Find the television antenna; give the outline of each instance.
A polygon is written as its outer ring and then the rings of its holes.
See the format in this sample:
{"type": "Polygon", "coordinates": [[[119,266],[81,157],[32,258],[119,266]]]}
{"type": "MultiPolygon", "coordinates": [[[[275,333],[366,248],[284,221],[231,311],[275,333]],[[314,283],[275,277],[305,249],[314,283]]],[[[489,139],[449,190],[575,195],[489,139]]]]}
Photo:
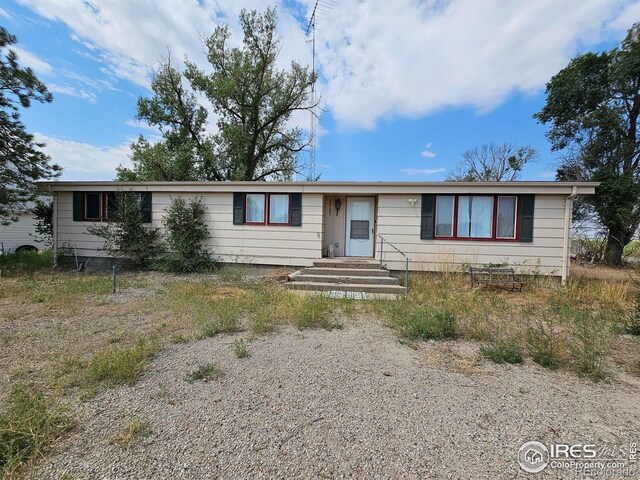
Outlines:
{"type": "Polygon", "coordinates": [[[311,87],[311,105],[314,105],[310,111],[310,151],[308,171],[309,179],[315,180],[316,176],[315,172],[316,162],[317,136],[317,129],[319,120],[319,116],[316,111],[317,107],[316,103],[317,99],[316,87],[317,75],[315,63],[316,63],[316,23],[325,19],[329,13],[331,8],[336,5],[336,0],[316,0],[310,17],[307,26],[305,35],[310,38],[310,42],[312,46],[312,72],[314,76],[314,81],[311,87]]]}

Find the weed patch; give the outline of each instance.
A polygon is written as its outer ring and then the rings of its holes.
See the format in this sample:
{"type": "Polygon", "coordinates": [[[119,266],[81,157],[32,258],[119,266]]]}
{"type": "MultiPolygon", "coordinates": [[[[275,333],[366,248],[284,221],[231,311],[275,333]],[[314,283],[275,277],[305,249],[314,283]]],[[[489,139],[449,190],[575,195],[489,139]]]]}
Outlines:
{"type": "Polygon", "coordinates": [[[22,465],[40,455],[50,446],[73,427],[73,419],[66,410],[54,404],[50,404],[41,392],[35,388],[20,384],[14,386],[9,394],[7,411],[0,415],[0,473],[7,475],[15,471],[22,465]]]}
{"type": "Polygon", "coordinates": [[[139,443],[143,439],[151,435],[152,431],[151,425],[148,420],[144,419],[145,420],[134,420],[127,425],[122,431],[111,439],[111,443],[119,446],[123,448],[128,449],[139,443]]]}
{"type": "Polygon", "coordinates": [[[221,368],[214,364],[208,363],[200,366],[189,374],[187,376],[185,379],[188,383],[193,383],[197,381],[203,381],[205,382],[213,380],[217,380],[223,376],[223,372],[221,368]]]}
{"type": "Polygon", "coordinates": [[[390,325],[399,332],[402,337],[411,340],[428,340],[433,339],[438,340],[453,339],[456,335],[456,318],[454,314],[447,310],[435,310],[424,308],[416,308],[410,305],[403,304],[401,300],[395,303],[397,304],[391,306],[389,311],[390,319],[390,325]]]}
{"type": "Polygon", "coordinates": [[[295,314],[294,321],[295,326],[300,329],[315,328],[322,328],[327,330],[331,330],[338,327],[338,323],[332,320],[331,315],[333,307],[332,301],[324,296],[316,295],[311,295],[304,298],[295,314]]]}
{"type": "Polygon", "coordinates": [[[245,358],[249,356],[248,345],[247,341],[243,339],[236,339],[234,343],[234,352],[237,358],[245,358]]]}
{"type": "Polygon", "coordinates": [[[607,325],[599,318],[594,315],[587,312],[583,312],[579,315],[575,317],[574,323],[573,340],[571,344],[571,351],[573,359],[573,365],[574,369],[578,375],[590,378],[594,381],[598,381],[606,378],[605,362],[610,350],[609,332],[607,330],[607,325]]]}
{"type": "Polygon", "coordinates": [[[9,275],[13,276],[18,275],[31,275],[37,272],[41,272],[50,271],[53,266],[53,254],[51,250],[47,250],[40,252],[25,252],[6,254],[0,255],[0,274],[3,276],[9,275]]]}
{"type": "Polygon", "coordinates": [[[564,342],[558,333],[554,331],[554,327],[552,322],[545,322],[541,320],[536,320],[530,324],[527,330],[527,342],[529,353],[533,361],[544,367],[552,369],[557,369],[564,363],[563,348],[564,342]]]}
{"type": "Polygon", "coordinates": [[[492,341],[491,342],[480,347],[480,352],[484,357],[489,359],[498,364],[504,363],[517,364],[523,363],[523,357],[522,348],[519,342],[514,338],[509,338],[503,339],[499,338],[492,341]]]}
{"type": "Polygon", "coordinates": [[[123,385],[121,384],[134,385],[141,375],[145,367],[157,352],[158,348],[156,341],[149,341],[145,339],[140,339],[137,343],[128,347],[116,348],[97,353],[88,364],[85,373],[85,383],[89,386],[96,386],[102,384],[109,386],[123,385]]]}

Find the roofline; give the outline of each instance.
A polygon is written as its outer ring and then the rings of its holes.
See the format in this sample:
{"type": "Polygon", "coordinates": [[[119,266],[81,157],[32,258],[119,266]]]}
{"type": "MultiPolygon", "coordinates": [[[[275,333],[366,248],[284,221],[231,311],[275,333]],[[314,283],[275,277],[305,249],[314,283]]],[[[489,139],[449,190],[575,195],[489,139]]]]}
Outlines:
{"type": "Polygon", "coordinates": [[[376,181],[271,181],[145,181],[43,181],[36,184],[46,186],[60,185],[89,186],[101,185],[118,186],[136,186],[140,185],[149,186],[167,186],[171,185],[194,186],[202,186],[227,185],[231,186],[262,185],[301,186],[419,186],[447,186],[456,185],[468,187],[481,185],[496,186],[576,186],[595,187],[599,186],[601,182],[571,182],[549,181],[521,181],[465,182],[432,182],[428,181],[418,182],[400,181],[396,182],[376,181]]]}
{"type": "Polygon", "coordinates": [[[473,192],[490,193],[494,191],[502,193],[526,193],[571,194],[575,186],[578,194],[593,194],[599,182],[516,181],[512,182],[369,182],[347,181],[291,182],[264,182],[230,181],[226,182],[202,181],[177,182],[173,181],[150,182],[84,181],[50,181],[36,183],[41,191],[71,191],[75,190],[96,191],[102,189],[114,190],[123,189],[141,189],[147,191],[208,193],[217,192],[228,192],[241,190],[258,192],[263,191],[280,191],[333,194],[339,193],[356,194],[370,193],[401,194],[435,193],[457,191],[461,193],[473,192]]]}

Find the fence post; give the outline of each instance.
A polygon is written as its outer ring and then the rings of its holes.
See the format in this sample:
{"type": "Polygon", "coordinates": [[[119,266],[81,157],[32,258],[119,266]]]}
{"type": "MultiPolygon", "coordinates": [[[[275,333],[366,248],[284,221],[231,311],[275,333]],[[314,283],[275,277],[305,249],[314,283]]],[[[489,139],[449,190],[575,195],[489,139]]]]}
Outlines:
{"type": "Polygon", "coordinates": [[[409,258],[407,257],[405,257],[406,264],[405,273],[405,296],[408,296],[409,280],[408,281],[409,275],[409,270],[408,266],[409,262],[409,258]]]}
{"type": "Polygon", "coordinates": [[[112,293],[116,293],[116,267],[117,266],[113,265],[112,270],[112,293]]]}

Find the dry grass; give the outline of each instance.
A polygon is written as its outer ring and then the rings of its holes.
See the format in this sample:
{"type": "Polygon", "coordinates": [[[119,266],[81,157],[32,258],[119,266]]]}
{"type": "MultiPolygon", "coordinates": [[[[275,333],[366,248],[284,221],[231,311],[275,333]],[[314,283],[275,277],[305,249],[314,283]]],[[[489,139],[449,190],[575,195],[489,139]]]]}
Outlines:
{"type": "Polygon", "coordinates": [[[32,273],[2,278],[0,291],[0,364],[8,366],[0,377],[0,412],[7,410],[8,394],[17,383],[33,384],[58,403],[86,395],[87,389],[135,382],[152,356],[168,343],[186,343],[200,337],[232,331],[246,331],[248,336],[266,334],[285,324],[300,328],[335,328],[358,317],[381,318],[413,339],[455,337],[464,341],[438,343],[438,345],[472,345],[472,351],[433,350],[427,360],[464,373],[484,373],[479,346],[509,340],[521,347],[525,361],[535,361],[546,367],[570,369],[597,380],[609,371],[637,373],[640,362],[640,340],[625,334],[623,326],[633,310],[636,287],[628,271],[577,267],[566,287],[547,277],[530,277],[522,294],[491,288],[471,288],[467,275],[446,268],[440,273],[411,275],[409,300],[359,302],[347,299],[336,300],[314,296],[300,296],[280,288],[280,272],[260,281],[248,281],[246,270],[230,272],[219,278],[208,275],[124,274],[119,277],[119,293],[112,294],[109,274],[32,273]],[[140,339],[155,339],[152,349],[138,343],[140,339]]]}

